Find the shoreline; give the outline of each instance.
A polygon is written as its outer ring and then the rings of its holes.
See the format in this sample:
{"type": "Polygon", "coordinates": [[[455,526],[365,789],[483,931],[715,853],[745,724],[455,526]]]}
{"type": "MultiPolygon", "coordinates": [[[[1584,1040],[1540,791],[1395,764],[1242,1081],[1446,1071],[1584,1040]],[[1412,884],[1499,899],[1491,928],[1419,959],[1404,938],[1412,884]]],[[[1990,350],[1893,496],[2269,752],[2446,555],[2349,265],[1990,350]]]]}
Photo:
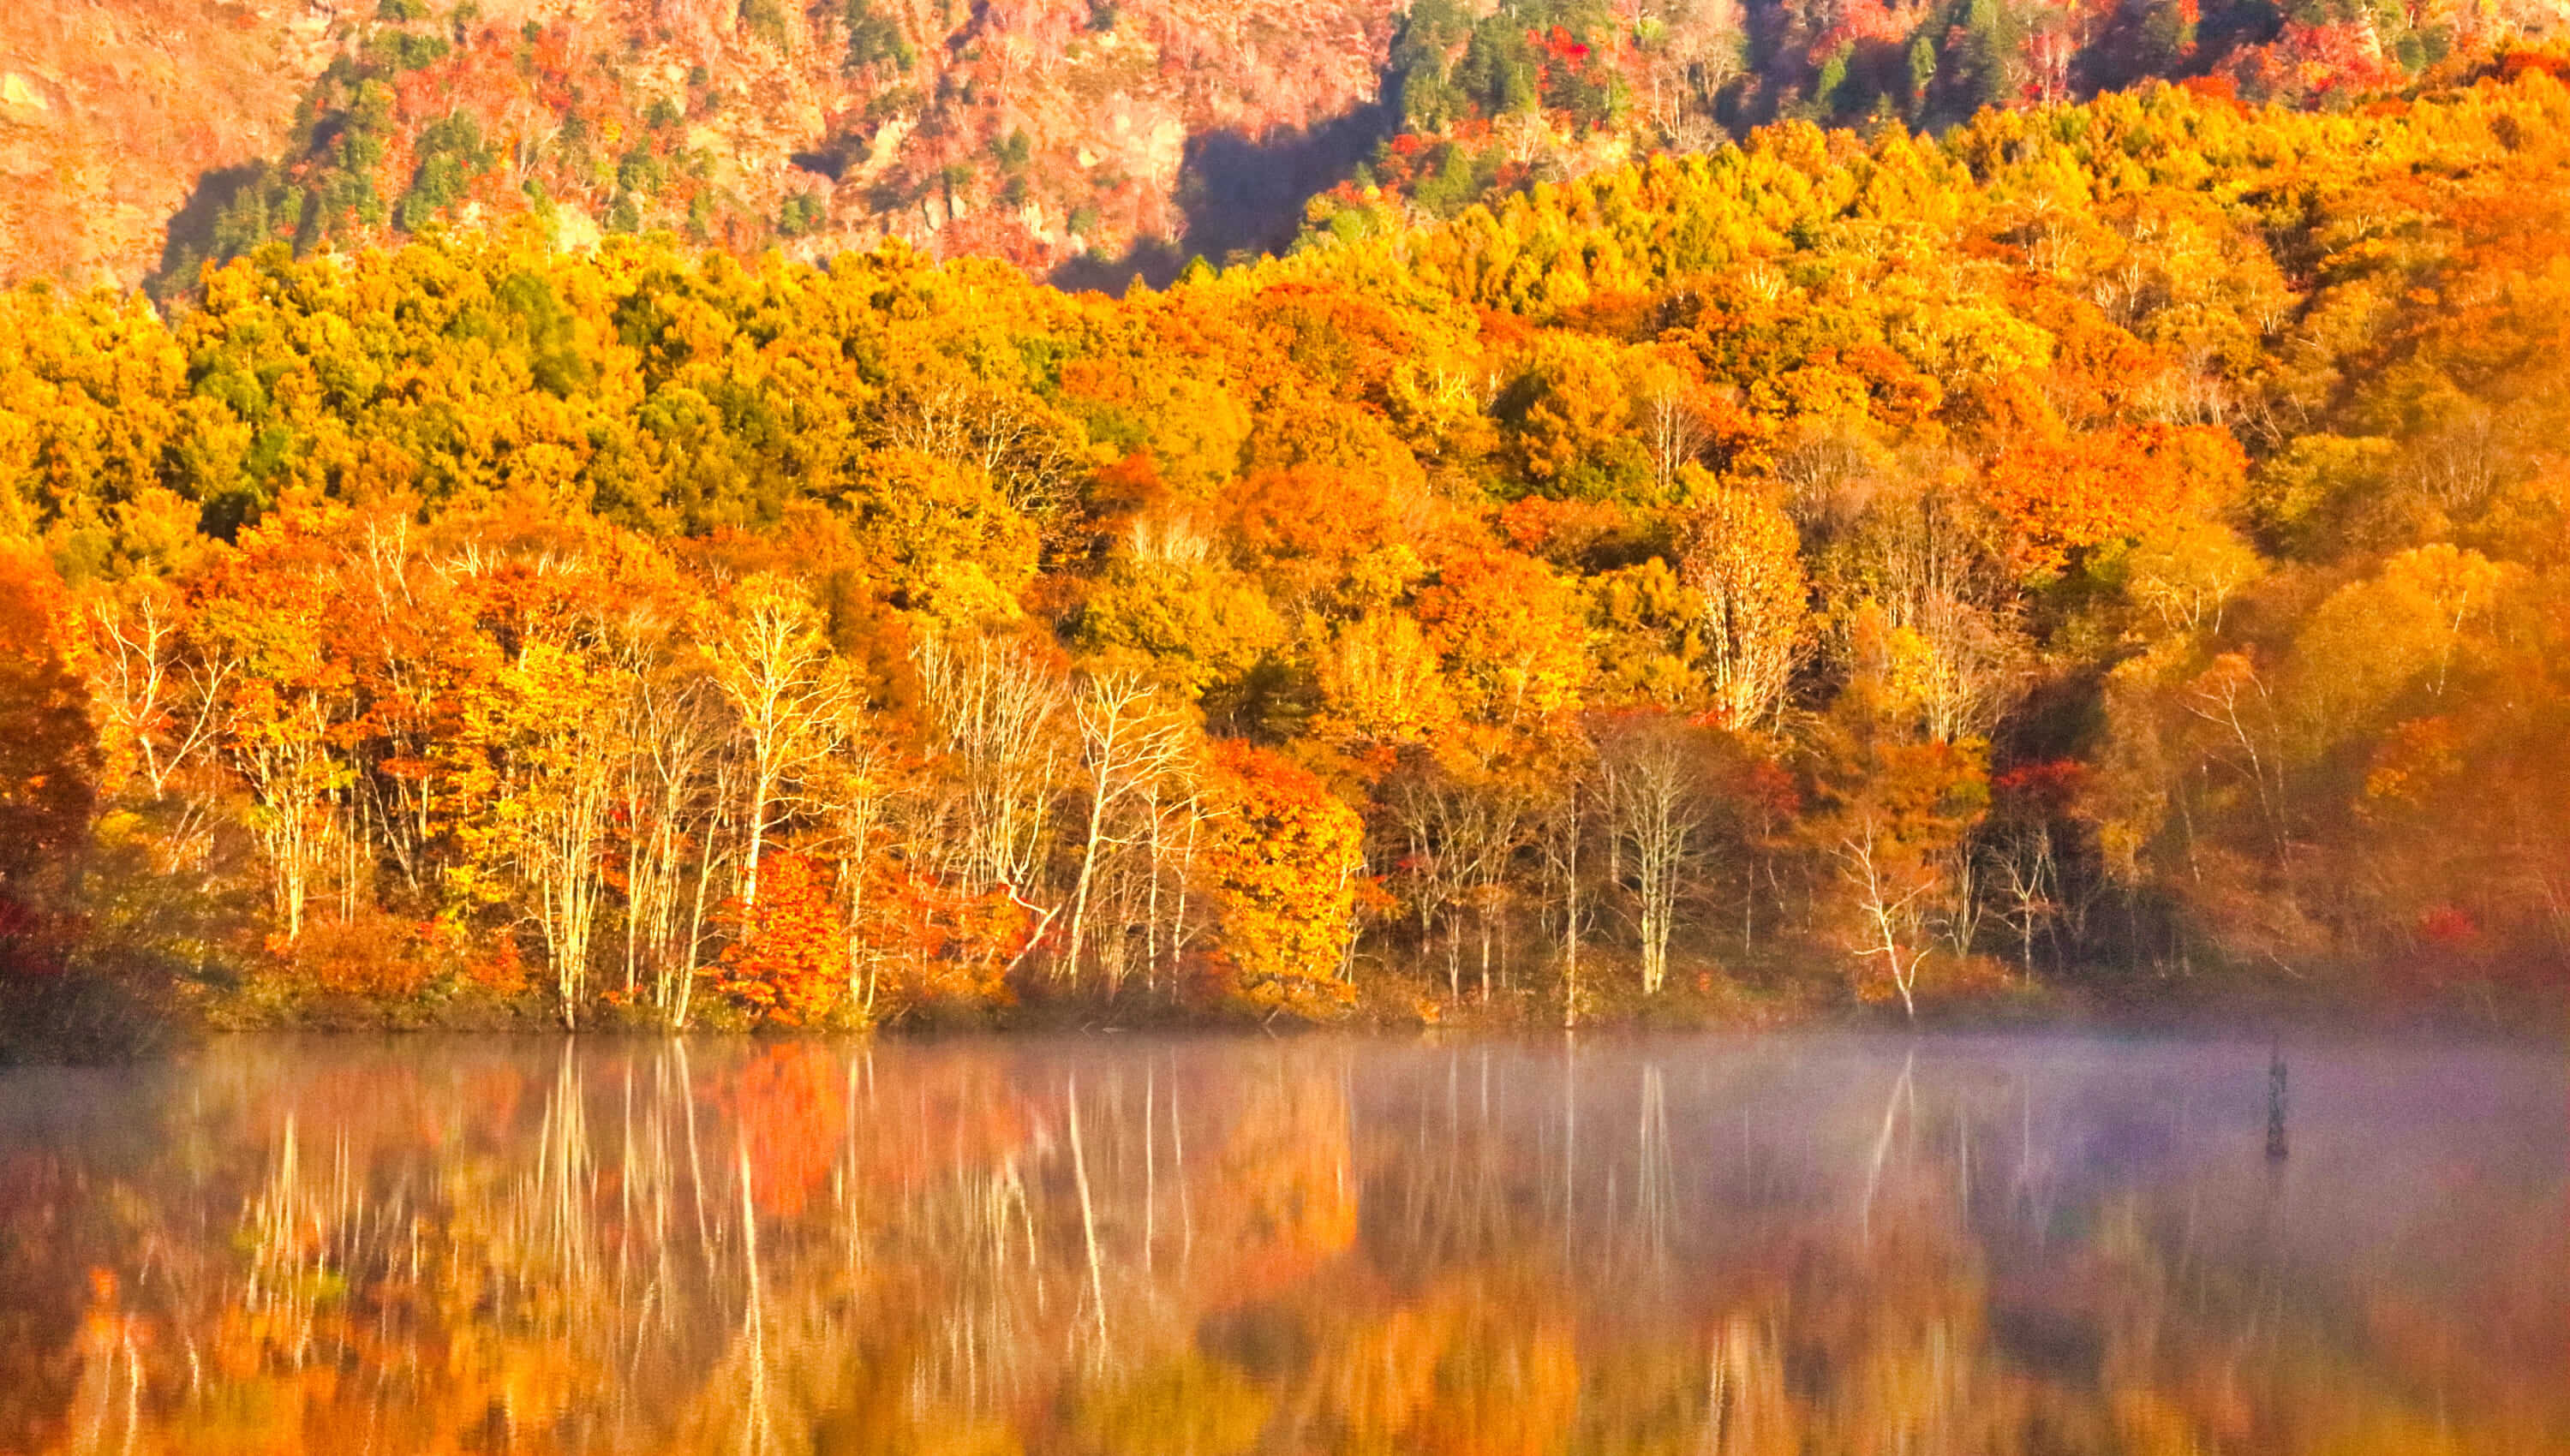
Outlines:
{"type": "Polygon", "coordinates": [[[1340,1014],[1313,1016],[1211,996],[1194,987],[1098,997],[1026,986],[1006,1004],[946,1004],[882,1020],[799,1025],[707,1014],[675,1030],[635,1009],[598,1005],[573,1028],[539,1000],[458,995],[441,1001],[375,999],[359,995],[262,1003],[203,986],[123,997],[68,980],[0,1020],[0,1066],[119,1064],[183,1055],[190,1046],[228,1036],[465,1037],[690,1040],[1029,1038],[1069,1035],[1262,1036],[1351,1035],[1513,1041],[1569,1035],[1607,1039],[1812,1033],[1947,1035],[2059,1034],[2157,1038],[2423,1038],[2570,1048],[2570,1001],[2505,996],[2492,986],[2414,988],[2402,995],[2360,986],[2335,996],[2266,979],[2145,980],[2127,984],[1989,983],[1921,997],[1916,1015],[1905,1016],[1899,1002],[1860,1000],[1843,980],[1779,970],[1738,980],[1673,981],[1653,996],[1622,985],[1584,991],[1579,1021],[1565,1027],[1558,988],[1497,990],[1491,1000],[1446,1000],[1446,984],[1390,972],[1362,984],[1340,1014]]]}
{"type": "MultiPolygon", "coordinates": [[[[1701,1006],[1644,1007],[1639,1014],[1593,1016],[1573,1024],[1468,1006],[1465,1014],[1429,1018],[1364,1012],[1327,1020],[1138,1006],[1125,1015],[1100,1014],[1104,1008],[1056,1002],[962,1015],[915,1017],[860,1027],[740,1027],[704,1024],[675,1029],[629,1021],[602,1021],[572,1029],[533,1015],[402,1019],[386,1013],[176,1025],[157,1043],[121,1057],[54,1059],[59,1062],[146,1060],[181,1053],[193,1044],[229,1037],[379,1038],[544,1038],[607,1043],[681,1040],[702,1043],[810,1040],[913,1042],[971,1039],[1001,1041],[1075,1036],[1259,1037],[1271,1039],[1346,1036],[1508,1042],[1565,1037],[1629,1040],[1672,1037],[1856,1034],[1931,1037],[2023,1034],[2175,1039],[2385,1038],[2405,1036],[2570,1050],[2570,1007],[2547,1007],[2541,1015],[2498,1018],[2469,1005],[2362,1006],[2210,1000],[2194,1004],[2105,1004],[2061,994],[2040,1005],[1941,1004],[1924,1007],[1916,1019],[1867,1005],[1809,1007],[1778,1015],[1716,1014],[1701,1006]]],[[[0,1067],[47,1064],[46,1058],[0,1058],[0,1067]]]]}

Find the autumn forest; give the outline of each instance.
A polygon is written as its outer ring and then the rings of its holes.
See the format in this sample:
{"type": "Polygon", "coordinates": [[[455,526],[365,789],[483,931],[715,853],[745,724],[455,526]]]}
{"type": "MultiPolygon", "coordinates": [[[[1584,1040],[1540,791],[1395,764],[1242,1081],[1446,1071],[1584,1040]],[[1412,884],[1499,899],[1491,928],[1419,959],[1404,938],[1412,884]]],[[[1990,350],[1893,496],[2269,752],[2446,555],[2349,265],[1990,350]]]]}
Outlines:
{"type": "Polygon", "coordinates": [[[29,283],[0,296],[0,934],[15,1034],[69,1046],[128,1023],[853,1027],[1041,1015],[1478,1023],[1726,1022],[2265,1005],[2418,1007],[2509,1022],[2570,989],[2570,100],[2559,52],[2522,50],[2362,104],[2293,110],[2169,84],[1975,117],[1935,137],[1778,121],[1733,144],[1530,185],[1422,226],[1353,191],[1319,204],[1295,248],[1107,296],[892,244],[815,263],[697,251],[664,232],[562,251],[537,224],[445,229],[364,251],[257,246],[170,300],[29,283]]]}

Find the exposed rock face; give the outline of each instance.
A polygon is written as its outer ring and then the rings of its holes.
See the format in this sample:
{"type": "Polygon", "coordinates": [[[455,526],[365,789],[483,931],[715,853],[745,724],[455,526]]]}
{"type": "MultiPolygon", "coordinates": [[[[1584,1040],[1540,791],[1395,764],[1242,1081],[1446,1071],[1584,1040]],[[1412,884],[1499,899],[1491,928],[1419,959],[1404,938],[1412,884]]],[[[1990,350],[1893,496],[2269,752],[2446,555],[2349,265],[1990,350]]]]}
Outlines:
{"type": "Polygon", "coordinates": [[[493,221],[521,211],[546,215],[556,238],[575,242],[605,229],[666,227],[708,242],[818,254],[898,236],[935,252],[991,252],[1040,269],[1156,246],[1173,251],[1192,227],[1226,246],[1263,240],[1278,220],[1221,216],[1228,193],[1186,195],[1190,163],[1206,148],[1291,181],[1320,149],[1342,166],[1367,138],[1325,129],[1372,104],[1400,0],[490,0],[460,8],[440,0],[40,0],[0,7],[0,277],[133,284],[170,259],[184,272],[229,209],[224,252],[265,235],[355,241],[433,214],[493,221]],[[473,122],[454,187],[436,182],[437,124],[457,115],[473,122]],[[366,125],[369,82],[383,116],[366,125]],[[244,183],[266,204],[242,207],[244,183]]]}
{"type": "Polygon", "coordinates": [[[283,142],[297,97],[336,51],[333,8],[303,0],[29,0],[0,6],[0,277],[51,276],[78,283],[133,281],[160,256],[165,226],[207,172],[250,162],[283,142]]]}

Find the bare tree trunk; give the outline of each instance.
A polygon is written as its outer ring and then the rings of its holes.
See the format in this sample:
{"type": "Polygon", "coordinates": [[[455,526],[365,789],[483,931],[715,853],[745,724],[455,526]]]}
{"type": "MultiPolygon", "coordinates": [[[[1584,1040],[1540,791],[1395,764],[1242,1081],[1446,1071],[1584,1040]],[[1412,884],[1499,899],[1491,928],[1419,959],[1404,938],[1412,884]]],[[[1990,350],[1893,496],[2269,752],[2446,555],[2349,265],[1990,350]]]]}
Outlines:
{"type": "Polygon", "coordinates": [[[1145,932],[1144,961],[1146,993],[1156,994],[1158,990],[1160,890],[1163,870],[1162,863],[1160,788],[1155,783],[1150,790],[1147,806],[1148,822],[1147,856],[1149,875],[1143,923],[1145,932]]]}
{"type": "Polygon", "coordinates": [[[1580,925],[1581,906],[1578,855],[1581,826],[1579,791],[1574,783],[1567,800],[1567,823],[1560,838],[1564,891],[1563,936],[1564,940],[1564,992],[1563,1025],[1565,1030],[1574,1028],[1577,1020],[1578,974],[1581,943],[1580,925]]]}
{"type": "Polygon", "coordinates": [[[1638,731],[1610,747],[1606,787],[1615,840],[1630,853],[1644,993],[1656,994],[1663,988],[1681,884],[1691,863],[1704,812],[1689,744],[1672,729],[1638,731]]]}
{"type": "Polygon", "coordinates": [[[1089,810],[1073,894],[1067,952],[1056,976],[1077,979],[1092,887],[1101,851],[1109,846],[1108,825],[1116,809],[1126,798],[1150,788],[1177,764],[1184,746],[1183,724],[1160,713],[1152,690],[1138,675],[1111,673],[1083,679],[1071,700],[1086,766],[1089,810]]]}
{"type": "Polygon", "coordinates": [[[1935,886],[1932,880],[1924,878],[1904,889],[1889,875],[1876,825],[1869,816],[1837,849],[1845,873],[1858,896],[1858,907],[1869,937],[1860,952],[1863,957],[1883,956],[1908,1017],[1916,1020],[1915,991],[1919,968],[1927,953],[1918,932],[1916,904],[1935,886]]]}
{"type": "Polygon", "coordinates": [[[953,759],[964,777],[962,868],[970,889],[981,890],[1002,885],[1027,887],[1057,794],[1055,727],[1065,697],[1060,680],[1023,645],[983,640],[965,649],[933,635],[922,639],[915,653],[939,748],[953,759]]]}
{"type": "Polygon", "coordinates": [[[755,905],[769,822],[783,787],[830,752],[846,734],[846,717],[859,700],[855,680],[830,649],[819,611],[801,584],[770,572],[741,581],[726,609],[713,616],[702,644],[713,667],[713,679],[735,710],[749,757],[744,789],[739,898],[744,909],[755,905]]]}

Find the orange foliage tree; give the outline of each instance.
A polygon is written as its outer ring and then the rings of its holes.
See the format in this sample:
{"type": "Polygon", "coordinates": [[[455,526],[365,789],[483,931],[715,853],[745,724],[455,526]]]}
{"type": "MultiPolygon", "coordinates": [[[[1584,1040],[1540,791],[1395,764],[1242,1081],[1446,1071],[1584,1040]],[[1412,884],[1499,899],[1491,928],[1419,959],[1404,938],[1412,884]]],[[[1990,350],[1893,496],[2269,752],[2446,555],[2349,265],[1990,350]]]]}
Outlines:
{"type": "Polygon", "coordinates": [[[1511,724],[1538,722],[1576,706],[1588,671],[1583,611],[1560,580],[1539,561],[1503,549],[1486,548],[1458,554],[1443,565],[1436,583],[1420,593],[1418,613],[1468,704],[1483,721],[1511,724]]]}
{"type": "Polygon", "coordinates": [[[1983,498],[2004,523],[2011,563],[2023,576],[2056,573],[2076,554],[2106,543],[2134,539],[2228,501],[2239,493],[2246,462],[2239,445],[2227,432],[2211,428],[2142,424],[2086,434],[2047,434],[2012,445],[1993,462],[1983,481],[1983,498]]]}
{"type": "Polygon", "coordinates": [[[60,585],[49,565],[33,553],[0,548],[0,969],[34,942],[39,883],[76,848],[89,816],[96,755],[86,713],[86,695],[54,644],[64,608],[60,585]]]}
{"type": "Polygon", "coordinates": [[[1354,997],[1344,960],[1352,936],[1355,882],[1361,862],[1363,827],[1358,815],[1309,772],[1244,742],[1223,742],[1214,749],[1215,791],[1220,806],[1204,856],[1206,877],[1219,902],[1224,956],[1237,980],[1230,989],[1253,1007],[1309,1014],[1347,1003],[1354,997]]]}

